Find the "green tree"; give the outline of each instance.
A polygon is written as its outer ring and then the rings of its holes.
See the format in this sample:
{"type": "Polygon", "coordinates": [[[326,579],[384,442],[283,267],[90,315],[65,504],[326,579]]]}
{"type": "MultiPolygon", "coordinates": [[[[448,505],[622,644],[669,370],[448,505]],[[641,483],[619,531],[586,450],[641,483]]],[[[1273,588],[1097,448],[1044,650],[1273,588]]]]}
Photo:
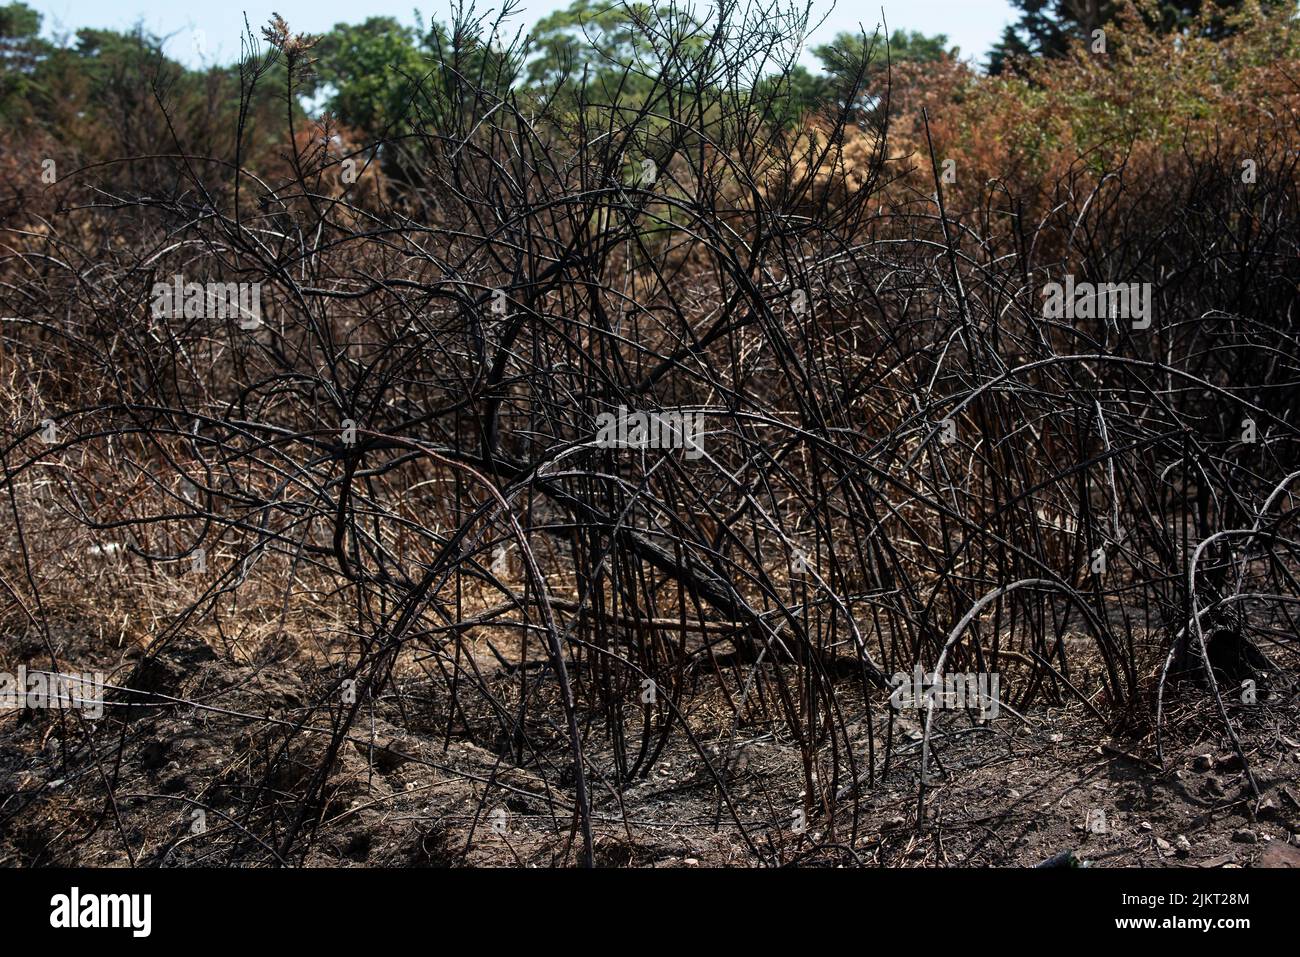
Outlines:
{"type": "Polygon", "coordinates": [[[51,52],[53,46],[38,37],[43,16],[23,2],[13,2],[5,6],[0,6],[0,120],[11,123],[30,118],[33,110],[33,97],[37,88],[36,73],[40,64],[51,52]]]}
{"type": "Polygon", "coordinates": [[[703,46],[705,39],[699,32],[699,23],[691,14],[673,5],[663,8],[640,2],[611,2],[607,0],[574,0],[569,7],[541,19],[530,33],[527,82],[536,93],[571,92],[586,79],[587,92],[597,92],[608,101],[635,102],[657,84],[668,48],[688,53],[703,46]]]}
{"type": "Polygon", "coordinates": [[[387,16],[374,16],[357,25],[338,24],[322,37],[312,52],[315,57],[316,85],[311,92],[327,92],[326,107],[343,123],[372,139],[386,135],[399,136],[406,132],[423,81],[433,67],[425,39],[418,30],[387,16]]]}
{"type": "Polygon", "coordinates": [[[878,90],[876,82],[888,68],[903,63],[929,63],[958,58],[960,51],[957,46],[950,46],[945,34],[927,35],[914,31],[897,30],[889,37],[888,44],[878,35],[840,33],[830,43],[814,47],[813,53],[821,62],[826,78],[814,94],[821,96],[821,102],[832,106],[846,103],[856,89],[857,107],[868,110],[873,109],[878,90]]]}
{"type": "Polygon", "coordinates": [[[830,43],[815,47],[813,51],[821,62],[826,73],[834,77],[852,76],[861,64],[869,62],[869,73],[877,73],[885,69],[888,55],[888,63],[915,62],[936,62],[943,59],[954,59],[961,53],[958,46],[948,46],[948,38],[946,34],[926,35],[916,31],[896,30],[889,38],[887,46],[883,38],[857,33],[840,33],[830,43]]]}
{"type": "Polygon", "coordinates": [[[427,29],[404,25],[392,17],[376,16],[356,25],[338,24],[313,47],[314,73],[308,95],[325,94],[324,106],[337,120],[369,141],[384,141],[403,144],[400,149],[387,149],[384,159],[390,173],[395,173],[401,152],[414,148],[407,135],[431,123],[436,126],[447,113],[448,98],[484,90],[504,96],[519,73],[509,39],[497,38],[505,25],[461,18],[449,29],[434,21],[427,29]]]}
{"type": "MultiPolygon", "coordinates": [[[[1022,13],[1016,23],[1005,28],[1002,38],[990,52],[988,66],[990,73],[999,73],[1015,60],[1027,57],[1053,58],[1065,54],[1071,42],[1091,40],[1094,31],[1114,21],[1124,4],[1118,0],[1011,0],[1022,13]]],[[[1232,33],[1231,16],[1255,1],[1270,15],[1296,10],[1296,0],[1145,0],[1138,4],[1139,13],[1148,26],[1162,33],[1185,32],[1195,27],[1202,35],[1217,39],[1232,33]]]]}

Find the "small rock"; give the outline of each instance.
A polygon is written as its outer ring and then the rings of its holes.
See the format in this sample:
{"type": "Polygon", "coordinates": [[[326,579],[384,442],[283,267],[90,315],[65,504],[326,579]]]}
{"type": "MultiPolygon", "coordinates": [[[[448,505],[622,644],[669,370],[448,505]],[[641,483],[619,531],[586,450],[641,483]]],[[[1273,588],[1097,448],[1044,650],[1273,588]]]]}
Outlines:
{"type": "Polygon", "coordinates": [[[1243,767],[1241,758],[1237,753],[1233,752],[1219,758],[1215,761],[1215,765],[1218,770],[1228,771],[1239,770],[1243,767]]]}
{"type": "MultiPolygon", "coordinates": [[[[1142,821],[1140,825],[1140,829],[1146,831],[1150,831],[1154,829],[1150,822],[1146,821],[1142,821]]],[[[1161,839],[1157,839],[1158,842],[1161,839]]]]}
{"type": "Polygon", "coordinates": [[[1200,771],[1208,771],[1213,767],[1214,759],[1211,754],[1203,754],[1195,757],[1192,764],[1194,769],[1200,771]]]}
{"type": "Polygon", "coordinates": [[[1161,855],[1167,857],[1175,853],[1174,846],[1162,838],[1156,836],[1155,841],[1158,850],[1161,855]]]}
{"type": "Polygon", "coordinates": [[[689,857],[684,859],[684,864],[688,866],[697,866],[699,863],[699,859],[689,857]]]}
{"type": "Polygon", "coordinates": [[[1238,843],[1247,843],[1252,844],[1258,842],[1258,835],[1254,831],[1245,828],[1237,829],[1232,832],[1232,841],[1238,843]]]}
{"type": "Polygon", "coordinates": [[[1189,839],[1184,835],[1178,835],[1175,839],[1174,843],[1178,856],[1183,857],[1188,856],[1192,849],[1189,839]]]}
{"type": "Polygon", "coordinates": [[[1279,804],[1271,797],[1264,799],[1260,804],[1255,815],[1260,819],[1270,819],[1276,817],[1279,810],[1279,804]]]}
{"type": "Polygon", "coordinates": [[[1300,868],[1300,849],[1288,845],[1281,842],[1273,842],[1264,850],[1255,866],[1269,868],[1300,868]]]}

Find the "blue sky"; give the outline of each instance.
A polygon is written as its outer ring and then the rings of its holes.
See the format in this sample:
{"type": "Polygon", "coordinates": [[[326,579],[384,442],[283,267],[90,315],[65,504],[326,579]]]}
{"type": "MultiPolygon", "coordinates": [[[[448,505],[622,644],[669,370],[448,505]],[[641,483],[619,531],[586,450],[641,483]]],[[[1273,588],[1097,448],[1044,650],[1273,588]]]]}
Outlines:
{"type": "MultiPolygon", "coordinates": [[[[225,63],[237,57],[245,12],[256,33],[274,9],[282,15],[296,32],[323,32],[339,22],[359,22],[372,15],[391,15],[405,22],[414,22],[412,0],[259,0],[258,4],[212,0],[201,4],[164,0],[26,0],[44,15],[44,33],[50,37],[82,27],[126,28],[141,20],[149,30],[168,39],[167,54],[194,67],[204,61],[225,63]],[[202,41],[200,54],[196,34],[202,41]]],[[[891,29],[917,30],[927,34],[944,33],[960,48],[963,57],[981,61],[1004,27],[1016,18],[1008,0],[883,0],[884,14],[891,29]]],[[[810,36],[810,43],[820,43],[840,31],[873,30],[880,18],[881,2],[866,3],[843,0],[833,6],[829,0],[814,0],[815,15],[829,14],[823,26],[810,36]]],[[[568,6],[570,0],[523,0],[520,22],[529,27],[548,12],[568,6]]],[[[425,18],[448,19],[449,0],[424,0],[418,3],[425,18]]],[[[499,0],[480,0],[480,10],[499,7],[499,0]]]]}

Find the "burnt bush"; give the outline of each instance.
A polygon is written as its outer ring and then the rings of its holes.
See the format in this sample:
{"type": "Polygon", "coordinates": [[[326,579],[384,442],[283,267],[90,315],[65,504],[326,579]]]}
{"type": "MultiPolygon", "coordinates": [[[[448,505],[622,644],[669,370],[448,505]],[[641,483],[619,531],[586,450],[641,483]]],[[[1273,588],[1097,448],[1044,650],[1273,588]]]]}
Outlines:
{"type": "MultiPolygon", "coordinates": [[[[720,814],[763,857],[728,797],[724,766],[739,727],[778,727],[803,753],[805,810],[850,844],[890,743],[849,734],[850,722],[887,710],[891,676],[920,668],[1001,674],[1001,702],[1019,714],[1041,704],[1082,706],[1098,733],[1158,729],[1170,662],[1209,639],[1205,624],[1232,609],[1262,680],[1294,649],[1295,572],[1297,199],[1294,58],[1252,63],[1243,38],[1236,80],[1291,106],[1235,118],[1220,102],[1179,126],[1108,129],[1083,91],[1151,68],[1170,40],[1034,78],[978,78],[948,63],[894,77],[881,39],[832,106],[789,124],[785,89],[761,78],[788,68],[800,18],[724,3],[705,20],[671,14],[641,21],[644,56],[597,86],[569,76],[548,95],[516,83],[525,51],[485,43],[491,25],[462,19],[414,91],[401,138],[362,143],[324,120],[303,128],[287,109],[279,161],[244,167],[245,110],[225,146],[201,156],[185,145],[62,171],[8,229],[0,295],[10,408],[4,454],[13,615],[41,634],[42,595],[77,589],[76,549],[115,545],[169,602],[146,637],[148,656],[256,606],[281,636],[305,609],[328,625],[312,634],[326,662],[310,702],[273,751],[296,761],[292,802],[270,784],[242,791],[231,845],[252,860],[303,859],[345,741],[398,685],[395,670],[418,669],[444,730],[499,748],[503,763],[541,776],[592,860],[592,785],[618,790],[645,776],[668,741],[686,739],[713,773],[720,814]],[[294,732],[326,728],[328,746],[303,751],[294,732]]],[[[241,103],[292,97],[313,47],[277,22],[240,68],[241,103]]],[[[1224,675],[1201,653],[1191,668],[1231,729],[1224,675]]]]}

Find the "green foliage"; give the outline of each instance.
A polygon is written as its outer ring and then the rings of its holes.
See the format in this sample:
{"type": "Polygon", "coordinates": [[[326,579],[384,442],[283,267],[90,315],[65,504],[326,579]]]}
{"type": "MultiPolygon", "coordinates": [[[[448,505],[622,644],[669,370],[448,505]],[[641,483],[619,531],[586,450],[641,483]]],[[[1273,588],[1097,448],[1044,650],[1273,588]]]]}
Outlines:
{"type": "Polygon", "coordinates": [[[954,59],[961,53],[957,46],[948,47],[948,37],[944,34],[928,36],[916,31],[897,30],[890,36],[887,45],[883,37],[840,32],[830,43],[815,47],[813,52],[821,62],[826,73],[832,77],[841,78],[853,75],[862,63],[869,63],[869,72],[878,73],[886,68],[886,54],[889,63],[918,62],[937,62],[946,58],[954,59]]]}
{"type": "Polygon", "coordinates": [[[576,0],[568,7],[541,19],[530,34],[527,82],[533,92],[571,100],[577,88],[585,84],[585,98],[631,105],[641,104],[662,79],[662,70],[667,62],[679,68],[707,43],[698,20],[688,11],[673,4],[658,6],[640,2],[619,3],[606,0],[576,0]]]}
{"type": "MultiPolygon", "coordinates": [[[[534,54],[527,68],[527,82],[535,88],[546,89],[569,84],[585,75],[598,86],[604,86],[611,91],[618,88],[623,74],[649,53],[649,43],[643,31],[636,27],[637,18],[649,16],[650,10],[646,4],[622,5],[609,3],[604,0],[575,0],[570,6],[541,19],[530,34],[530,46],[534,54]]],[[[637,78],[643,86],[645,78],[637,78]]]]}
{"type": "Polygon", "coordinates": [[[93,149],[94,141],[128,152],[156,149],[158,138],[166,135],[166,125],[158,111],[159,98],[172,98],[172,104],[198,92],[198,77],[162,54],[162,40],[138,26],[127,32],[86,28],[77,31],[73,45],[57,46],[39,38],[41,15],[20,1],[0,9],[0,122],[6,126],[25,125],[44,129],[66,142],[93,149]]]}
{"type": "Polygon", "coordinates": [[[32,99],[37,90],[35,74],[42,60],[49,55],[52,46],[39,38],[42,15],[22,2],[13,2],[5,6],[0,6],[0,121],[9,122],[30,118],[32,114],[32,99]]]}
{"type": "MultiPolygon", "coordinates": [[[[513,11],[508,1],[495,22],[458,16],[453,28],[374,15],[357,24],[340,23],[300,51],[291,87],[285,57],[270,58],[244,109],[243,160],[257,163],[283,154],[285,113],[302,122],[304,98],[315,98],[357,143],[386,142],[378,155],[390,175],[419,169],[420,135],[465,112],[454,100],[482,92],[530,104],[530,113],[563,128],[580,115],[586,128],[629,127],[636,133],[626,145],[651,155],[679,108],[664,91],[685,97],[702,84],[710,87],[699,123],[724,143],[729,132],[710,127],[711,115],[744,115],[774,128],[789,129],[809,115],[830,113],[854,99],[860,122],[875,118],[888,64],[900,112],[916,106],[901,95],[912,86],[939,86],[941,71],[907,66],[952,64],[960,52],[945,37],[897,29],[889,38],[844,32],[812,50],[821,71],[794,64],[783,70],[758,66],[736,87],[712,89],[711,66],[701,55],[710,37],[693,12],[674,3],[607,0],[572,0],[569,6],[542,18],[524,43],[515,43],[504,22],[513,11]]],[[[234,156],[233,113],[240,109],[241,68],[235,65],[192,71],[164,56],[161,39],[139,27],[126,31],[81,29],[69,45],[41,40],[42,15],[18,0],[0,7],[0,125],[36,126],[86,154],[147,152],[168,146],[173,137],[196,152],[234,156]]],[[[1141,0],[1136,12],[1123,0],[1081,5],[1070,0],[1015,0],[1023,15],[993,53],[995,70],[1018,54],[1056,62],[1097,23],[1112,26],[1112,49],[1120,49],[1135,22],[1157,36],[1177,35],[1189,42],[1220,44],[1239,34],[1254,0],[1141,0]]],[[[1208,75],[1148,98],[1159,106],[1148,116],[1099,84],[1056,92],[1064,113],[1079,118],[1073,139],[1140,135],[1143,130],[1167,130],[1214,110],[1204,91],[1233,79],[1208,75]]],[[[760,23],[730,41],[757,63],[763,59],[760,23]]],[[[1233,53],[1266,64],[1283,53],[1255,43],[1233,53]]],[[[1294,11],[1297,0],[1257,0],[1265,11],[1294,11]]],[[[998,94],[1029,98],[1039,78],[998,94]]],[[[1029,123],[1024,142],[1062,133],[1037,131],[1029,123]]],[[[965,95],[951,87],[946,97],[965,95]]]]}
{"type": "Polygon", "coordinates": [[[338,24],[321,38],[313,53],[316,58],[315,71],[319,83],[328,87],[327,108],[342,122],[371,138],[401,135],[407,131],[420,85],[432,67],[427,40],[415,28],[403,25],[391,17],[375,16],[358,25],[338,24]]]}
{"type": "MultiPolygon", "coordinates": [[[[1057,58],[1064,55],[1072,42],[1081,42],[1091,38],[1093,31],[1114,23],[1127,4],[1118,0],[1102,0],[1098,3],[1081,4],[1075,0],[1011,0],[1022,13],[1015,25],[1006,28],[1002,38],[990,53],[988,65],[990,73],[1001,73],[1010,63],[1029,57],[1057,58]]],[[[1179,33],[1219,40],[1236,32],[1233,15],[1256,3],[1267,13],[1296,12],[1296,0],[1142,0],[1137,6],[1147,27],[1163,34],[1179,33]]]]}
{"type": "Polygon", "coordinates": [[[858,108],[872,112],[877,91],[873,87],[889,68],[908,63],[936,63],[957,58],[960,52],[957,46],[948,47],[948,37],[943,34],[928,36],[915,31],[896,30],[887,40],[878,34],[840,33],[831,42],[814,48],[813,53],[821,62],[825,76],[816,78],[819,82],[804,98],[815,103],[818,109],[835,108],[856,96],[858,108]]]}

